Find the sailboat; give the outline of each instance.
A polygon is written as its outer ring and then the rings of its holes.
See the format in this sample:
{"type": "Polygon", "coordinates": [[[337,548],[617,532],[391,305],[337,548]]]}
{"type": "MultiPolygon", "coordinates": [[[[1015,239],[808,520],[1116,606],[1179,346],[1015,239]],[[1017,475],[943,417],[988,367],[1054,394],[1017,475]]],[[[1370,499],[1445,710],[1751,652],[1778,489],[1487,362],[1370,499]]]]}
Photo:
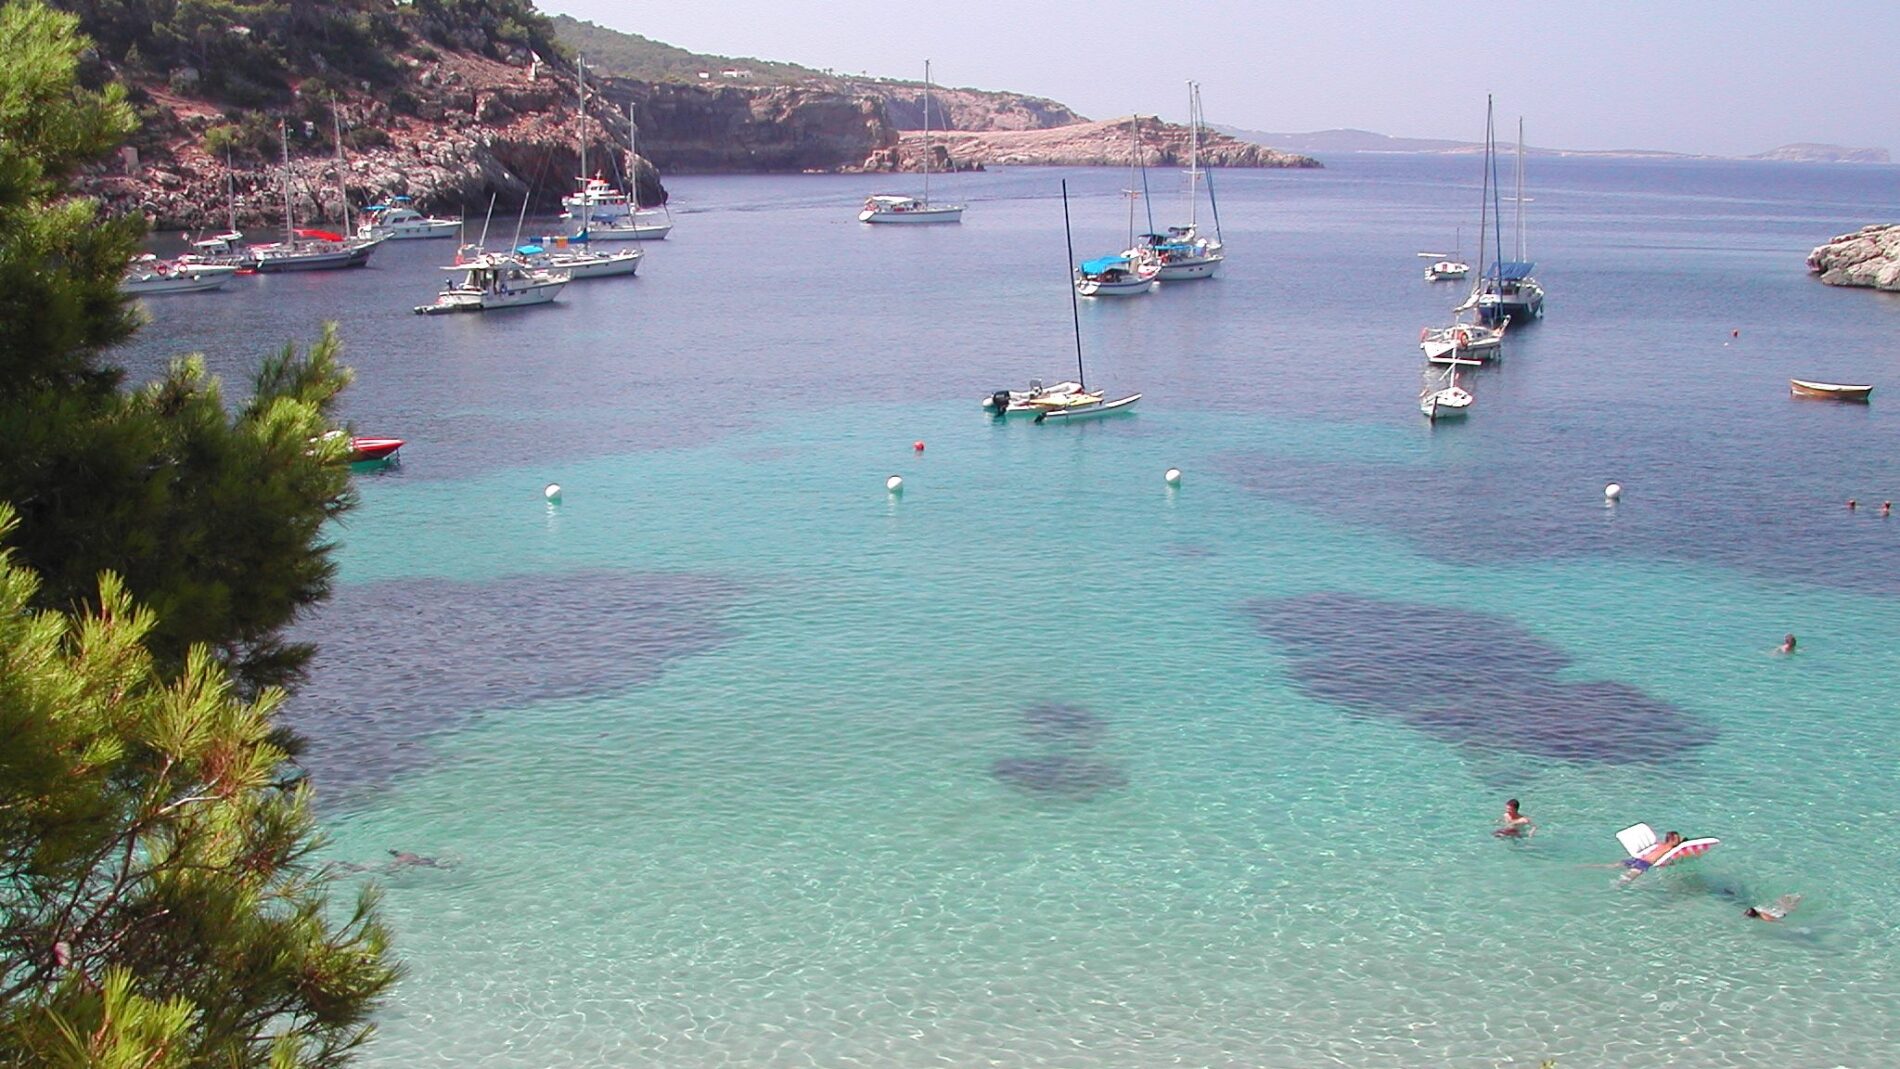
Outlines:
{"type": "Polygon", "coordinates": [[[1474,401],[1473,395],[1457,384],[1458,364],[1453,363],[1443,377],[1429,374],[1421,391],[1419,401],[1421,411],[1430,421],[1449,418],[1461,418],[1467,415],[1474,401]]]}
{"type": "Polygon", "coordinates": [[[1131,145],[1130,186],[1121,192],[1129,201],[1128,240],[1130,248],[1118,255],[1099,257],[1077,264],[1074,282],[1075,291],[1082,296],[1134,296],[1150,292],[1160,272],[1159,262],[1146,261],[1135,247],[1135,222],[1136,202],[1142,198],[1141,190],[1136,187],[1136,175],[1141,163],[1138,116],[1130,115],[1131,145]]]}
{"type": "Polygon", "coordinates": [[[296,227],[292,207],[291,172],[286,125],[280,121],[284,176],[285,238],[282,242],[251,247],[255,270],[261,273],[334,269],[363,266],[383,239],[346,236],[350,229],[348,195],[343,180],[343,160],[340,124],[333,105],[333,118],[336,122],[339,190],[342,195],[344,233],[339,233],[315,228],[303,229],[296,227]]]}
{"type": "Polygon", "coordinates": [[[1474,319],[1466,322],[1462,315],[1477,308],[1485,274],[1486,239],[1488,234],[1498,245],[1498,254],[1501,258],[1501,238],[1490,232],[1490,222],[1496,202],[1495,170],[1492,152],[1494,129],[1492,103],[1487,96],[1486,164],[1481,182],[1480,234],[1478,243],[1480,284],[1453,312],[1452,324],[1445,327],[1421,329],[1419,345],[1432,364],[1475,366],[1501,355],[1501,341],[1511,320],[1507,317],[1492,326],[1474,319]]]}
{"type": "MultiPolygon", "coordinates": [[[[1480,319],[1489,323],[1512,318],[1520,323],[1542,318],[1545,292],[1532,275],[1535,265],[1527,259],[1524,211],[1524,146],[1523,123],[1520,117],[1515,172],[1515,260],[1495,262],[1492,270],[1482,275],[1477,307],[1480,319]]],[[[1492,168],[1495,175],[1494,138],[1490,143],[1493,152],[1492,168]]]]}
{"type": "Polygon", "coordinates": [[[638,186],[637,125],[632,100],[627,105],[629,144],[626,175],[628,191],[622,193],[600,178],[584,179],[582,189],[571,211],[578,211],[583,221],[581,233],[593,241],[664,240],[673,227],[670,209],[663,204],[657,213],[638,204],[638,186]]]}
{"type": "MultiPolygon", "coordinates": [[[[1142,263],[1156,266],[1158,280],[1162,282],[1214,277],[1224,259],[1223,244],[1220,238],[1217,207],[1214,208],[1216,237],[1211,240],[1199,234],[1197,217],[1198,187],[1202,173],[1198,158],[1198,144],[1204,119],[1201,107],[1199,83],[1189,80],[1189,162],[1187,195],[1188,219],[1185,225],[1167,227],[1166,233],[1148,233],[1128,254],[1142,263]]],[[[1209,190],[1211,207],[1214,194],[1210,175],[1209,190]]]]}
{"type": "Polygon", "coordinates": [[[1437,252],[1421,252],[1416,254],[1421,258],[1433,261],[1425,270],[1424,279],[1429,282],[1464,280],[1469,275],[1470,265],[1463,261],[1461,253],[1461,230],[1453,252],[1449,254],[1437,252]]]}
{"type": "Polygon", "coordinates": [[[923,98],[924,128],[923,194],[917,198],[895,194],[876,194],[867,198],[857,218],[864,223],[958,223],[965,208],[962,204],[932,204],[929,195],[930,179],[934,162],[934,142],[931,137],[930,116],[932,98],[930,64],[926,60],[923,98]]]}
{"type": "MultiPolygon", "coordinates": [[[[1036,415],[1035,422],[1040,424],[1053,420],[1061,422],[1094,418],[1130,409],[1143,395],[1136,393],[1107,401],[1105,391],[1087,391],[1080,327],[1078,289],[1071,285],[1070,294],[1077,363],[1076,395],[1089,399],[1046,409],[1036,415]]],[[[1072,230],[1069,213],[1067,187],[1065,179],[1062,184],[1066,243],[1069,263],[1074,263],[1072,230]]]]}

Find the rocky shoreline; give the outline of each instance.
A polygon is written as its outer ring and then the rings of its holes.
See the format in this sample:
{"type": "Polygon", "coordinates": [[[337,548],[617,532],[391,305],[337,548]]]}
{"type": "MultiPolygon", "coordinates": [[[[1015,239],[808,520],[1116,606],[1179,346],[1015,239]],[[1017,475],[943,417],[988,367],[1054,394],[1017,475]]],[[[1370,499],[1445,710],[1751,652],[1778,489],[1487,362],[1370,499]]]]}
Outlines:
{"type": "Polygon", "coordinates": [[[1831,285],[1874,288],[1885,291],[1900,292],[1900,224],[1872,224],[1852,233],[1837,236],[1812,251],[1806,260],[1809,271],[1818,275],[1821,282],[1831,285]]]}
{"type": "MultiPolygon", "coordinates": [[[[886,86],[874,93],[805,86],[713,86],[606,79],[590,88],[588,170],[619,182],[628,146],[628,111],[639,128],[638,190],[643,205],[666,202],[661,173],[859,173],[921,169],[927,143],[940,169],[972,169],[1000,165],[1127,165],[1130,153],[1126,119],[1092,123],[1053,102],[1007,94],[944,90],[945,112],[956,129],[926,135],[892,119],[922,119],[922,103],[886,86]]],[[[346,128],[362,147],[350,150],[340,172],[353,207],[407,195],[421,211],[478,217],[493,202],[498,213],[554,212],[579,173],[577,89],[573,72],[533,60],[510,62],[466,52],[439,52],[409,57],[408,99],[400,110],[381,94],[351,93],[336,98],[346,128]]],[[[81,191],[102,198],[114,213],[140,213],[156,229],[198,230],[282,225],[286,180],[299,223],[340,225],[339,170],[325,123],[292,120],[289,175],[272,151],[228,164],[207,147],[217,129],[239,121],[233,113],[163,86],[138,87],[158,118],[140,138],[145,151],[82,178],[81,191]]],[[[1210,131],[1202,133],[1202,162],[1216,167],[1319,167],[1319,162],[1210,131]]],[[[1188,129],[1149,120],[1141,134],[1144,161],[1155,166],[1186,165],[1188,129]]],[[[305,102],[304,115],[329,112],[328,96],[305,102]]]]}

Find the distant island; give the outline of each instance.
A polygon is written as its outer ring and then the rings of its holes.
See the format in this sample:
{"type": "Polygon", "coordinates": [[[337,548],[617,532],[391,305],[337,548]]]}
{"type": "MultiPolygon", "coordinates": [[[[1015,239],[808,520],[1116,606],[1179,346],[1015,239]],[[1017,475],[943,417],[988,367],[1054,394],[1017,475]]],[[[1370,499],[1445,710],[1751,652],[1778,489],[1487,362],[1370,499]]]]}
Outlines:
{"type": "MultiPolygon", "coordinates": [[[[1397,137],[1359,129],[1339,129],[1298,133],[1270,133],[1223,126],[1217,128],[1240,139],[1273,146],[1288,152],[1319,155],[1349,153],[1436,154],[1454,155],[1483,153],[1483,143],[1452,140],[1397,137]]],[[[1552,157],[1653,158],[1700,159],[1738,159],[1807,162],[1885,164],[1891,162],[1887,148],[1863,148],[1813,143],[1796,143],[1741,157],[1706,155],[1646,149],[1583,150],[1525,146],[1525,154],[1552,157]]]]}

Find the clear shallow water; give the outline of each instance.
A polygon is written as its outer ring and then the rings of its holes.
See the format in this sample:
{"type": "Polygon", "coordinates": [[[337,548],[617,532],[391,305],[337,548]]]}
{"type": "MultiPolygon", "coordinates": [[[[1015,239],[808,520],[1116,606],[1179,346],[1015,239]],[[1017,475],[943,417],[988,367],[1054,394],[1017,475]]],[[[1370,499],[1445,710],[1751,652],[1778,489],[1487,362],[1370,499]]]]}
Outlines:
{"type": "Polygon", "coordinates": [[[1840,505],[1896,496],[1892,297],[1815,285],[1800,260],[1818,240],[1884,216],[1896,170],[1608,160],[1534,163],[1531,247],[1552,294],[1549,320],[1519,334],[1506,366],[1475,375],[1469,425],[1429,429],[1416,416],[1417,332],[1454,298],[1420,281],[1415,251],[1444,247],[1478,199],[1470,162],[1368,159],[1313,174],[1221,174],[1222,219],[1233,255],[1222,278],[1082,311],[1091,379],[1146,391],[1137,416],[1083,427],[996,426],[974,406],[993,387],[1064,375],[1071,357],[1057,178],[1072,179],[1079,254],[1117,247],[1120,172],[1015,170],[962,178],[963,226],[882,232],[849,221],[866,182],[837,177],[677,179],[679,227],[631,280],[570,287],[558,307],[502,317],[414,318],[442,248],[391,246],[360,273],[251,279],[206,299],[160,301],[135,362],[193,346],[235,378],[263,347],[338,317],[360,378],[348,404],[361,429],[410,438],[403,468],[360,480],[365,502],[342,531],[344,590],[312,632],[332,643],[299,708],[339,859],[370,862],[395,847],[458,861],[385,877],[408,974],[386,1014],[368,1065],[1536,1065],[1871,1065],[1894,1058],[1896,781],[1889,724],[1900,674],[1899,523],[1840,505]],[[1613,888],[1614,831],[1638,819],[1726,840],[1704,861],[1613,888]],[[1789,402],[1788,376],[1876,382],[1866,409],[1789,402]],[[1518,795],[1543,831],[1524,845],[1488,836],[1503,796],[1518,795]],[[1789,924],[1744,922],[1741,907],[1793,890],[1807,897],[1789,924]],[[1786,630],[1803,639],[1794,659],[1768,654],[1786,630]],[[1614,510],[1600,502],[1611,478],[1630,488],[1614,510]]]}

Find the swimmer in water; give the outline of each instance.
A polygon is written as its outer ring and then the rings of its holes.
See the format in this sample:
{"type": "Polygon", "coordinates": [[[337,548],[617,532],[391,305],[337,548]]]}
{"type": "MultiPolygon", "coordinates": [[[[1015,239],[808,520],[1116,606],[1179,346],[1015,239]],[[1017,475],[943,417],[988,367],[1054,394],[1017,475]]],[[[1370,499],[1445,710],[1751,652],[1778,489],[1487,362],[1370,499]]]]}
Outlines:
{"type": "Polygon", "coordinates": [[[1495,836],[1501,838],[1528,838],[1534,834],[1535,826],[1531,820],[1520,812],[1518,799],[1513,798],[1506,801],[1503,814],[1499,820],[1499,827],[1494,832],[1495,836]]]}
{"type": "Polygon", "coordinates": [[[1797,645],[1796,636],[1792,633],[1788,633],[1776,651],[1785,655],[1794,653],[1797,645]]]}
{"type": "Polygon", "coordinates": [[[1745,910],[1743,916],[1767,922],[1777,922],[1783,919],[1796,908],[1801,900],[1801,894],[1784,894],[1771,906],[1752,906],[1745,910]]]}
{"type": "Polygon", "coordinates": [[[391,849],[387,851],[393,859],[387,866],[389,870],[393,871],[405,868],[417,867],[438,868],[446,869],[450,866],[432,857],[423,856],[410,852],[391,849]]]}

